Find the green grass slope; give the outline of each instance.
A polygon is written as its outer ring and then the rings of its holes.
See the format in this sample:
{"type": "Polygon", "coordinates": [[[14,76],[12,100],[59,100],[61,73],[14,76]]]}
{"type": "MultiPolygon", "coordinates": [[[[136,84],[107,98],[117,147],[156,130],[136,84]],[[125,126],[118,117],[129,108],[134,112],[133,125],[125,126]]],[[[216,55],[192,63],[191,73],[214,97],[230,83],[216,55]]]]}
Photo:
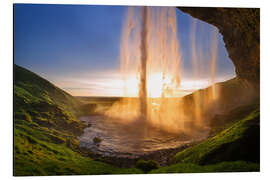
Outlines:
{"type": "Polygon", "coordinates": [[[206,140],[206,141],[193,147],[187,149],[177,154],[174,159],[175,162],[189,163],[202,164],[211,164],[224,161],[234,161],[241,160],[254,162],[259,164],[260,140],[259,120],[260,116],[259,113],[259,109],[257,109],[244,118],[234,124],[230,127],[224,130],[215,136],[206,140]]]}
{"type": "Polygon", "coordinates": [[[259,170],[259,165],[255,163],[248,162],[242,161],[234,161],[232,162],[222,162],[214,164],[208,165],[200,165],[192,163],[179,163],[157,169],[150,172],[151,174],[164,173],[200,173],[219,172],[258,172],[259,170]]]}
{"type": "Polygon", "coordinates": [[[14,80],[15,78],[14,87],[14,103],[15,119],[19,119],[27,117],[31,117],[31,120],[43,126],[49,127],[53,127],[60,130],[73,131],[74,134],[80,134],[83,128],[82,124],[76,117],[76,113],[79,112],[77,108],[80,104],[80,102],[67,93],[60,89],[55,86],[48,81],[33,73],[19,66],[15,65],[14,68],[14,80]]]}
{"type": "Polygon", "coordinates": [[[247,115],[213,137],[208,139],[201,143],[192,147],[186,149],[180,152],[175,155],[173,160],[173,164],[169,166],[160,168],[156,170],[151,171],[150,173],[180,173],[203,172],[232,172],[259,171],[260,169],[259,163],[260,157],[260,142],[259,119],[260,117],[259,108],[258,108],[247,115]]]}
{"type": "MultiPolygon", "coordinates": [[[[118,168],[108,164],[94,160],[88,157],[84,157],[80,152],[77,137],[82,133],[84,126],[77,118],[83,104],[78,100],[39,76],[21,67],[14,65],[14,73],[15,77],[14,86],[14,176],[41,175],[58,175],[105,174],[144,173],[140,170],[135,168],[118,168]]],[[[169,166],[160,168],[150,171],[150,173],[180,173],[203,172],[230,172],[259,171],[259,153],[260,141],[259,120],[260,116],[258,104],[239,107],[231,111],[228,115],[219,116],[211,123],[216,135],[199,144],[184,150],[175,155],[173,164],[169,166]]]]}
{"type": "Polygon", "coordinates": [[[39,76],[21,67],[14,65],[14,73],[15,77],[14,86],[14,176],[41,175],[59,175],[82,174],[108,174],[131,173],[142,173],[137,169],[125,169],[117,168],[107,164],[93,160],[80,154],[78,149],[79,143],[76,137],[83,132],[84,125],[77,119],[78,107],[82,104],[70,95],[39,76]]]}

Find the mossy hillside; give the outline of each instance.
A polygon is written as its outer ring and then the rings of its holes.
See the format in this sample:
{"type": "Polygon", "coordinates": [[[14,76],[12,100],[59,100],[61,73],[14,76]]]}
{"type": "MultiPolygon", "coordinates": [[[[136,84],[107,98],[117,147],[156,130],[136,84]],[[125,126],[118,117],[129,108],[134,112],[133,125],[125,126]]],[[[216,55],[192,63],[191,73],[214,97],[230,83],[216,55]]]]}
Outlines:
{"type": "Polygon", "coordinates": [[[23,119],[27,117],[31,117],[31,121],[33,121],[42,126],[56,129],[77,135],[81,133],[83,129],[83,125],[76,116],[79,111],[78,108],[81,103],[70,95],[52,84],[48,81],[29,71],[21,67],[14,65],[14,74],[15,78],[14,85],[14,111],[15,119],[23,119]]]}
{"type": "MultiPolygon", "coordinates": [[[[15,66],[14,104],[14,175],[20,176],[25,175],[50,175],[89,174],[102,174],[143,173],[143,171],[133,168],[129,169],[119,168],[100,162],[95,161],[87,157],[81,155],[78,148],[79,143],[76,138],[83,128],[81,123],[76,117],[76,105],[81,103],[63,91],[51,93],[50,91],[56,87],[46,87],[42,88],[34,82],[45,80],[33,74],[28,78],[39,79],[34,81],[20,81],[24,83],[17,83],[16,72],[17,66],[15,66]],[[62,96],[67,96],[68,98],[64,100],[56,98],[62,96]],[[63,93],[67,95],[58,95],[63,93]],[[72,102],[69,102],[70,98],[72,102]]],[[[260,147],[255,142],[259,142],[259,109],[243,119],[233,121],[235,124],[220,133],[214,137],[196,146],[190,148],[178,153],[175,157],[175,164],[150,171],[150,173],[191,172],[220,172],[243,171],[259,171],[258,157],[258,153],[256,147],[260,147]],[[252,150],[254,155],[250,160],[246,157],[252,150]],[[238,156],[240,152],[245,156],[238,156]],[[221,162],[223,161],[235,161],[233,162],[221,162]],[[247,144],[247,140],[252,144],[247,144]],[[253,161],[254,163],[243,161],[253,161]],[[238,151],[242,149],[246,150],[244,151],[238,151]],[[234,157],[242,157],[238,159],[234,157]]],[[[52,86],[47,82],[43,82],[48,86],[52,86]]],[[[23,72],[30,73],[27,70],[23,72]]],[[[22,72],[21,76],[25,76],[22,72]]]]}
{"type": "Polygon", "coordinates": [[[179,163],[164,167],[162,167],[158,169],[150,171],[149,173],[153,174],[160,173],[195,173],[224,172],[258,172],[260,169],[259,164],[255,163],[248,162],[242,161],[234,161],[232,162],[221,162],[216,164],[206,165],[201,166],[201,165],[190,163],[179,163]]]}
{"type": "Polygon", "coordinates": [[[212,133],[216,133],[223,129],[227,127],[228,121],[232,124],[237,121],[241,119],[257,107],[258,107],[260,102],[259,97],[258,88],[244,80],[236,77],[230,80],[224,82],[220,82],[215,84],[218,96],[217,100],[211,102],[208,100],[212,98],[212,85],[207,88],[198,90],[189,95],[182,98],[183,103],[185,106],[181,109],[191,118],[189,119],[194,119],[196,114],[194,106],[199,105],[201,112],[202,117],[205,117],[204,120],[205,125],[209,125],[211,129],[212,133]],[[201,102],[197,104],[194,102],[201,102]],[[211,118],[217,118],[215,120],[211,118]]]}
{"type": "Polygon", "coordinates": [[[114,167],[110,165],[100,162],[95,161],[88,157],[84,157],[70,148],[68,148],[68,141],[62,142],[55,142],[46,134],[49,134],[49,131],[32,130],[31,134],[22,129],[15,128],[14,145],[14,175],[18,176],[41,175],[68,175],[99,174],[123,174],[142,173],[142,171],[134,168],[127,169],[114,167]],[[41,134],[42,138],[39,137],[41,134]]]}
{"type": "Polygon", "coordinates": [[[223,130],[224,130],[231,126],[236,122],[244,118],[251,112],[254,110],[256,110],[259,106],[258,102],[255,102],[250,104],[239,106],[233,109],[227,113],[216,114],[209,122],[208,124],[210,128],[210,134],[211,136],[215,135],[223,130]]]}
{"type": "Polygon", "coordinates": [[[14,87],[14,175],[18,176],[31,175],[54,175],[83,174],[107,174],[130,173],[142,173],[137,169],[120,169],[104,163],[95,161],[87,157],[82,156],[79,152],[79,143],[76,137],[82,132],[84,125],[76,118],[77,114],[77,105],[82,105],[79,101],[55,86],[46,80],[31,72],[16,65],[14,67],[15,80],[14,87]]]}
{"type": "Polygon", "coordinates": [[[259,119],[260,116],[259,109],[257,109],[250,113],[249,115],[235,123],[215,136],[197,145],[180,152],[175,155],[174,160],[175,163],[192,163],[201,165],[218,163],[224,161],[239,161],[237,160],[249,161],[259,163],[260,142],[259,119]]]}
{"type": "Polygon", "coordinates": [[[14,83],[17,87],[21,87],[28,96],[28,100],[32,99],[32,102],[42,101],[46,101],[50,103],[54,103],[73,112],[76,110],[79,103],[79,101],[64,91],[54,85],[45,79],[30,71],[17,65],[14,65],[14,79],[15,79],[14,83]]]}
{"type": "Polygon", "coordinates": [[[159,163],[153,160],[145,160],[141,159],[137,161],[135,167],[142,170],[145,174],[146,173],[154,169],[158,169],[160,167],[159,163]]]}
{"type": "Polygon", "coordinates": [[[80,154],[78,149],[79,143],[75,136],[71,134],[65,133],[52,128],[44,127],[32,121],[30,115],[26,115],[24,119],[15,119],[14,136],[14,175],[18,176],[37,175],[61,175],[84,174],[105,174],[142,173],[142,171],[133,168],[131,169],[127,169],[117,168],[104,163],[95,161],[88,157],[85,157],[80,154]]]}
{"type": "Polygon", "coordinates": [[[259,158],[259,138],[259,107],[254,109],[254,105],[250,106],[244,106],[234,109],[238,113],[233,113],[233,115],[228,118],[239,116],[238,120],[233,120],[233,122],[227,120],[226,122],[229,127],[219,133],[215,136],[206,140],[199,144],[184,150],[176,154],[171,165],[150,171],[150,173],[192,173],[215,172],[256,172],[260,171],[259,158]],[[243,112],[248,112],[247,115],[243,117],[243,112]]]}

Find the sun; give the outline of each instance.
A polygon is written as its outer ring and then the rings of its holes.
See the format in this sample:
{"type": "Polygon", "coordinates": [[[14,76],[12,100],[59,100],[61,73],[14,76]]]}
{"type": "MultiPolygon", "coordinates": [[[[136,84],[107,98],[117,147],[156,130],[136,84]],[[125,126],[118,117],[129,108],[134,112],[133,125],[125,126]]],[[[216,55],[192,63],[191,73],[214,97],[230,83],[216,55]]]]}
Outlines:
{"type": "MultiPolygon", "coordinates": [[[[173,85],[171,80],[171,76],[168,75],[164,77],[162,77],[162,72],[156,72],[158,73],[154,73],[148,74],[147,79],[147,96],[151,98],[159,98],[163,95],[161,94],[165,94],[166,97],[168,97],[172,96],[172,93],[169,93],[174,90],[173,85]]],[[[124,96],[131,97],[137,97],[139,92],[139,77],[135,75],[130,75],[127,79],[125,83],[123,83],[124,85],[124,96]]]]}
{"type": "Polygon", "coordinates": [[[148,97],[157,98],[161,97],[162,95],[163,82],[162,77],[162,73],[156,73],[149,75],[149,77],[147,79],[147,91],[148,97]]]}

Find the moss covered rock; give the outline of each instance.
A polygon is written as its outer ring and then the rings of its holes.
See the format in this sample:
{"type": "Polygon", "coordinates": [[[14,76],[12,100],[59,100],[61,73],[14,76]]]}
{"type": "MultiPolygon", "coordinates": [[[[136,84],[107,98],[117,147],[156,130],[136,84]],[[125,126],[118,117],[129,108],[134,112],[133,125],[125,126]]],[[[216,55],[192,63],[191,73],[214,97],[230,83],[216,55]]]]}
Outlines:
{"type": "Polygon", "coordinates": [[[161,166],[158,164],[159,163],[153,160],[146,160],[148,161],[144,160],[138,160],[136,163],[135,167],[139,169],[140,169],[146,173],[154,169],[157,169],[161,166]]]}

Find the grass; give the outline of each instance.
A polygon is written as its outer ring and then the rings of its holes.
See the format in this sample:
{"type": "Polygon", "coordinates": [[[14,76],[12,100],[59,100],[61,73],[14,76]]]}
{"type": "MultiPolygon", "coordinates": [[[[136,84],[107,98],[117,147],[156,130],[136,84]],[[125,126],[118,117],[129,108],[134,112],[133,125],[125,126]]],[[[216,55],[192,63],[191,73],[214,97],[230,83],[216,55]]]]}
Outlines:
{"type": "Polygon", "coordinates": [[[42,133],[35,129],[35,137],[22,130],[15,128],[15,135],[14,156],[15,160],[14,175],[18,176],[47,175],[68,175],[99,174],[122,174],[143,173],[139,170],[134,168],[124,169],[126,168],[119,168],[100,162],[95,161],[88,157],[84,157],[66,146],[66,143],[62,143],[58,144],[54,143],[49,140],[42,140],[38,139],[38,135],[42,133]]]}
{"type": "Polygon", "coordinates": [[[180,152],[176,154],[174,158],[174,162],[179,163],[209,164],[225,161],[235,161],[239,160],[250,161],[258,163],[259,161],[259,143],[260,139],[259,134],[259,111],[258,109],[250,113],[246,118],[242,119],[220,133],[213,137],[197,145],[180,152]]]}
{"type": "Polygon", "coordinates": [[[153,160],[145,160],[141,159],[137,161],[135,167],[142,170],[145,174],[146,173],[154,169],[158,169],[160,167],[159,163],[153,160]]]}
{"type": "Polygon", "coordinates": [[[81,102],[73,97],[62,90],[58,88],[46,80],[31,72],[21,67],[14,65],[15,76],[14,91],[14,110],[15,122],[17,122],[16,119],[23,119],[28,117],[28,119],[35,122],[39,125],[45,127],[51,127],[67,133],[75,133],[79,134],[84,128],[83,124],[78,120],[77,116],[78,108],[81,104],[81,102]]]}
{"type": "Polygon", "coordinates": [[[247,105],[243,105],[235,108],[230,111],[227,113],[223,114],[219,114],[215,115],[215,117],[210,120],[209,125],[211,129],[210,130],[211,137],[213,135],[215,135],[223,130],[224,130],[233,125],[234,123],[239,121],[239,120],[244,118],[254,110],[258,109],[259,105],[257,101],[256,103],[252,103],[247,105]]]}
{"type": "MultiPolygon", "coordinates": [[[[145,173],[151,171],[148,173],[180,173],[203,172],[228,172],[259,171],[259,120],[260,114],[258,108],[244,118],[232,121],[227,128],[216,135],[197,145],[180,152],[175,155],[173,164],[166,167],[160,167],[155,164],[147,162],[142,162],[138,168],[118,168],[108,164],[83,156],[80,152],[77,137],[83,130],[85,126],[77,117],[81,112],[78,108],[83,106],[80,98],[75,98],[55,86],[46,80],[31,72],[16,65],[14,67],[15,74],[14,93],[14,176],[47,175],[66,175],[99,174],[124,174],[145,173]],[[159,169],[152,170],[154,167],[159,169]],[[149,164],[152,166],[148,169],[149,164]]],[[[91,103],[84,107],[87,111],[93,107],[91,103]]],[[[93,99],[97,102],[101,99],[93,99]]],[[[246,114],[241,112],[235,114],[246,114]]],[[[86,102],[89,99],[82,99],[86,102]]],[[[111,99],[106,100],[111,102],[111,99]]]]}
{"type": "MultiPolygon", "coordinates": [[[[256,110],[251,111],[248,115],[243,118],[238,119],[238,121],[233,124],[229,121],[230,126],[213,137],[208,139],[201,143],[177,153],[174,157],[173,162],[171,165],[154,170],[150,171],[150,173],[192,173],[215,172],[256,172],[260,171],[259,157],[260,151],[260,142],[259,121],[260,115],[258,106],[256,110]]],[[[242,112],[243,108],[237,108],[241,112],[242,112]]],[[[242,117],[242,113],[239,113],[241,116],[242,117]]]]}
{"type": "Polygon", "coordinates": [[[79,143],[76,137],[82,132],[84,125],[77,118],[78,107],[82,105],[80,101],[58,88],[46,80],[31,72],[16,65],[14,67],[15,76],[14,91],[14,176],[49,175],[66,175],[99,174],[123,174],[142,173],[141,170],[133,168],[119,168],[100,162],[92,160],[91,158],[82,156],[79,152],[79,143]]]}
{"type": "Polygon", "coordinates": [[[196,164],[190,163],[179,163],[169,166],[160,168],[156,170],[153,170],[149,173],[153,174],[160,173],[198,173],[217,172],[258,172],[260,168],[259,169],[259,164],[242,161],[236,161],[232,162],[223,162],[215,164],[201,166],[196,164]]]}

